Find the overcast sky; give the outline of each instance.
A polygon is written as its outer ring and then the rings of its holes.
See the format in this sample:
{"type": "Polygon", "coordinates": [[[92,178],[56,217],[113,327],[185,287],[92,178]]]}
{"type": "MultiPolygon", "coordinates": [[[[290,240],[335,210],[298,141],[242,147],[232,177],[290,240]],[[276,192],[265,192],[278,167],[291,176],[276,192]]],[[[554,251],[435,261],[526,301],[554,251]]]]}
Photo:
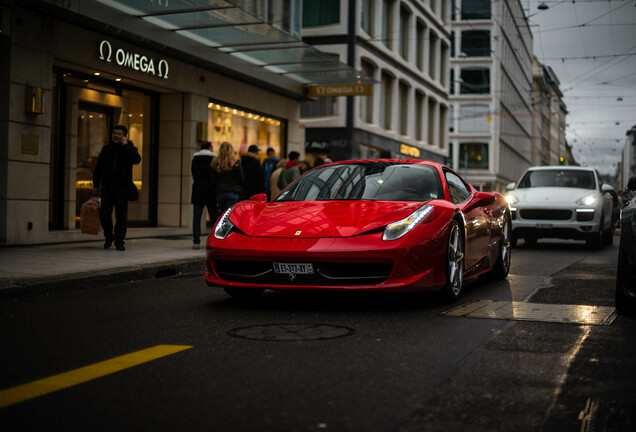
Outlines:
{"type": "Polygon", "coordinates": [[[549,1],[521,0],[533,34],[534,52],[540,62],[552,68],[558,77],[568,111],[566,119],[566,135],[575,157],[580,164],[599,168],[602,174],[614,173],[626,138],[626,131],[636,124],[636,0],[555,0],[549,1]],[[542,2],[550,8],[544,10],[537,9],[542,2]]]}

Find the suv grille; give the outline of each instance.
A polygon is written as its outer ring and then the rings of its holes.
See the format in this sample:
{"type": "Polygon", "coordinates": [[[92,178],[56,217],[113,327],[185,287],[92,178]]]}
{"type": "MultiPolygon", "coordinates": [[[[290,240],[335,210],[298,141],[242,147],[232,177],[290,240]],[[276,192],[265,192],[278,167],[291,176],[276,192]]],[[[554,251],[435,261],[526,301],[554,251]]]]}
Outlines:
{"type": "Polygon", "coordinates": [[[570,220],[572,216],[572,212],[569,210],[563,210],[541,209],[525,209],[520,211],[520,215],[523,219],[540,220],[570,220]]]}

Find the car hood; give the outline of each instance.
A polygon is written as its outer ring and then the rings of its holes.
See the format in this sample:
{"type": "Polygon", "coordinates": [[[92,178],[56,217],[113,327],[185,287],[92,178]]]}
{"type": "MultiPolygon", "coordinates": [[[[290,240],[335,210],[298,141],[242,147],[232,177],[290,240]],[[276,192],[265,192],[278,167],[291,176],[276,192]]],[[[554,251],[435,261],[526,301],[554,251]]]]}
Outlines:
{"type": "Polygon", "coordinates": [[[559,187],[536,187],[534,188],[516,189],[514,192],[520,202],[529,203],[550,203],[554,202],[565,203],[574,203],[582,197],[595,193],[595,190],[587,189],[573,188],[569,187],[565,188],[559,187]]]}
{"type": "Polygon", "coordinates": [[[230,221],[240,230],[248,236],[263,237],[311,238],[322,237],[344,237],[353,236],[377,229],[406,217],[426,203],[418,202],[354,201],[318,201],[296,202],[277,202],[265,204],[249,201],[245,201],[238,204],[230,216],[230,221]]]}

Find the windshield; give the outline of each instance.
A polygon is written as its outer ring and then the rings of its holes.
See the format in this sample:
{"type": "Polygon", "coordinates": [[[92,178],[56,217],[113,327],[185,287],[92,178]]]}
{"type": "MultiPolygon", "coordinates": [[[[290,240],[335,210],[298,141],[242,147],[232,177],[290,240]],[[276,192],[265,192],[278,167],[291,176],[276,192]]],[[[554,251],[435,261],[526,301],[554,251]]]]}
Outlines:
{"type": "Polygon", "coordinates": [[[348,200],[399,201],[427,201],[432,199],[443,198],[442,186],[436,169],[430,166],[413,164],[378,162],[365,162],[319,167],[310,171],[291,184],[275,201],[303,201],[348,200]]]}
{"type": "Polygon", "coordinates": [[[545,187],[565,187],[570,188],[593,189],[597,188],[593,172],[585,170],[533,170],[527,172],[519,183],[518,188],[545,187]]]}

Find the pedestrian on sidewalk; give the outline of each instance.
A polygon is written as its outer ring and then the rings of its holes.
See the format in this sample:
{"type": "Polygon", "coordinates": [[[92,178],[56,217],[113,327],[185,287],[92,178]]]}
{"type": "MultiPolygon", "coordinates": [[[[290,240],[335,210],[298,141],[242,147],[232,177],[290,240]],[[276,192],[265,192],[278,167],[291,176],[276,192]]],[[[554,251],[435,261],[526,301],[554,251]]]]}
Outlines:
{"type": "Polygon", "coordinates": [[[201,145],[200,151],[194,153],[191,165],[191,173],[193,178],[193,182],[191,196],[191,202],[193,206],[193,249],[199,249],[201,232],[201,219],[204,208],[207,208],[209,219],[213,223],[217,215],[215,189],[211,164],[212,160],[216,155],[213,151],[213,147],[210,141],[204,141],[201,145]]]}
{"type": "Polygon", "coordinates": [[[278,181],[281,174],[287,162],[286,158],[278,161],[278,162],[275,168],[270,177],[269,184],[269,189],[270,199],[274,198],[282,191],[278,186],[278,181]]]}
{"type": "Polygon", "coordinates": [[[254,195],[266,192],[264,184],[264,178],[259,155],[260,150],[257,145],[250,145],[247,152],[241,153],[241,161],[243,173],[245,177],[245,184],[242,193],[242,199],[248,199],[254,195]]]}
{"type": "Polygon", "coordinates": [[[124,125],[118,125],[113,128],[110,142],[103,147],[99,155],[93,175],[94,194],[101,195],[100,220],[105,235],[104,249],[108,249],[114,241],[117,250],[124,251],[127,226],[128,200],[135,201],[138,197],[138,192],[132,180],[132,165],[140,163],[141,159],[137,148],[126,138],[128,130],[124,125]],[[114,207],[116,222],[113,232],[112,213],[114,207]]]}
{"type": "Polygon", "coordinates": [[[217,205],[217,218],[231,206],[238,202],[244,186],[245,180],[241,165],[241,161],[232,146],[229,142],[223,142],[219,148],[217,157],[213,158],[211,165],[213,170],[217,205]]]}
{"type": "Polygon", "coordinates": [[[302,175],[298,166],[298,161],[300,154],[296,151],[290,151],[288,155],[288,160],[285,166],[278,179],[277,183],[280,190],[282,190],[296,178],[302,175]]]}
{"type": "Polygon", "coordinates": [[[270,179],[280,159],[275,153],[275,148],[269,147],[266,152],[267,158],[263,161],[262,166],[264,177],[264,184],[266,192],[268,195],[268,199],[269,201],[272,197],[270,189],[270,179]]]}

